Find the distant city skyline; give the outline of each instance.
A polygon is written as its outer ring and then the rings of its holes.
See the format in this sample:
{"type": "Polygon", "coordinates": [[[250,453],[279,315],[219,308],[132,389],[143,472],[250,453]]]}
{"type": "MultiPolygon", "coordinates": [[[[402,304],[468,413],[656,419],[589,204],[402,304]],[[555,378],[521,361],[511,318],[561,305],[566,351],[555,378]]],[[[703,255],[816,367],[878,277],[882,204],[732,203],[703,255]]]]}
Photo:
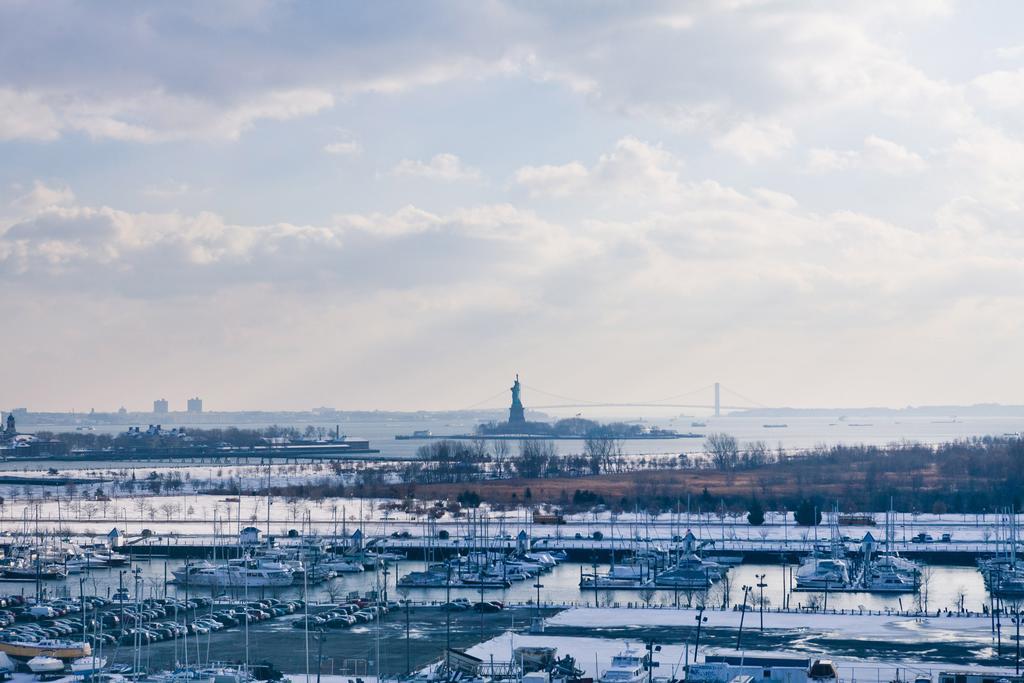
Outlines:
{"type": "Polygon", "coordinates": [[[480,403],[521,373],[525,408],[536,405],[530,386],[597,401],[643,401],[719,382],[768,405],[812,407],[1024,403],[1024,60],[1024,5],[953,2],[605,4],[585,3],[86,3],[0,3],[0,309],[5,323],[0,408],[147,410],[162,396],[179,408],[199,391],[207,410],[291,410],[320,404],[345,409],[460,409],[480,403]]]}

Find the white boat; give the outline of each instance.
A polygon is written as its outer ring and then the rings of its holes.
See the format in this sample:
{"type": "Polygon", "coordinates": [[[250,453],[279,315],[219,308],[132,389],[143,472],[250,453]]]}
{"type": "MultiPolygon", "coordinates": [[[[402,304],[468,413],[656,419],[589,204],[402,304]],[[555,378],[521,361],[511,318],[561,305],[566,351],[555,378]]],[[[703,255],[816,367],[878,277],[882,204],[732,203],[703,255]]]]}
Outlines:
{"type": "Polygon", "coordinates": [[[72,661],[70,667],[72,673],[78,675],[84,675],[94,673],[104,668],[107,662],[105,658],[97,657],[81,657],[72,661]]]}
{"type": "Polygon", "coordinates": [[[633,649],[628,647],[612,658],[610,667],[601,673],[598,683],[644,683],[647,679],[647,673],[644,667],[644,657],[639,650],[633,649]]]}
{"type": "Polygon", "coordinates": [[[365,570],[364,566],[360,563],[342,560],[333,560],[322,563],[322,566],[339,573],[355,573],[364,572],[365,570]]]}
{"type": "Polygon", "coordinates": [[[796,585],[797,589],[813,590],[842,589],[848,587],[850,583],[849,570],[846,562],[842,559],[810,557],[802,563],[796,574],[796,585]]]}
{"type": "Polygon", "coordinates": [[[104,560],[93,555],[85,554],[84,555],[76,556],[64,562],[64,568],[70,574],[77,574],[98,569],[106,569],[111,566],[104,560]]]}
{"type": "Polygon", "coordinates": [[[898,571],[888,566],[872,566],[866,571],[863,579],[862,586],[867,592],[894,593],[909,593],[916,592],[920,586],[916,576],[898,571]]]}
{"type": "Polygon", "coordinates": [[[234,565],[222,565],[211,568],[206,567],[193,571],[186,571],[182,577],[177,570],[174,573],[179,583],[188,583],[195,586],[228,587],[284,587],[293,585],[293,573],[292,569],[283,565],[274,566],[267,564],[256,568],[234,565]]]}
{"type": "Polygon", "coordinates": [[[681,558],[675,566],[666,570],[655,577],[655,583],[660,586],[666,586],[676,588],[685,588],[702,589],[707,588],[722,578],[723,568],[716,563],[704,560],[694,554],[690,554],[681,558]]]}
{"type": "Polygon", "coordinates": [[[732,651],[727,654],[707,654],[703,663],[695,663],[691,665],[686,678],[692,683],[725,683],[736,680],[751,679],[774,683],[835,683],[839,678],[834,664],[828,660],[813,660],[785,655],[767,654],[738,653],[732,651]]]}
{"type": "Polygon", "coordinates": [[[39,675],[61,673],[64,671],[65,666],[63,661],[54,657],[43,655],[39,655],[28,660],[27,665],[30,671],[35,674],[39,675]]]}

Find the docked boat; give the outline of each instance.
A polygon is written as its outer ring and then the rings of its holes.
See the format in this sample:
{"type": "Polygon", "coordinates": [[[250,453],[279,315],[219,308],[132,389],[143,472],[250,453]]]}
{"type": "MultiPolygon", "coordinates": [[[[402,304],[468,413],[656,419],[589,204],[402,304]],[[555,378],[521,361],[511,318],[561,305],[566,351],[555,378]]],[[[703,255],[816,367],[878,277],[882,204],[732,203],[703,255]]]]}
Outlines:
{"type": "Polygon", "coordinates": [[[39,655],[28,660],[27,665],[31,672],[38,675],[47,675],[63,673],[65,665],[62,660],[52,657],[44,655],[39,655]]]}
{"type": "Polygon", "coordinates": [[[645,669],[645,657],[640,650],[629,648],[625,649],[612,658],[610,667],[601,673],[598,683],[644,683],[647,679],[647,673],[645,669]]]}
{"type": "Polygon", "coordinates": [[[844,559],[812,557],[805,560],[801,565],[796,574],[796,588],[803,590],[827,590],[831,589],[842,590],[850,585],[849,567],[844,559]]]}
{"type": "Polygon", "coordinates": [[[0,567],[0,576],[5,579],[12,580],[34,581],[39,580],[65,580],[69,572],[58,564],[42,564],[38,562],[34,563],[26,561],[17,561],[0,567]]]}
{"type": "Polygon", "coordinates": [[[470,574],[459,577],[462,585],[475,588],[496,588],[503,589],[510,588],[512,584],[509,580],[501,577],[491,576],[482,572],[477,574],[470,574]]]}
{"type": "Polygon", "coordinates": [[[701,683],[725,683],[736,680],[751,679],[776,683],[836,683],[839,679],[837,669],[831,660],[811,660],[794,656],[741,653],[734,654],[708,654],[703,663],[692,663],[687,672],[686,680],[701,683]]]}
{"type": "Polygon", "coordinates": [[[340,574],[347,573],[358,573],[366,571],[364,567],[361,563],[338,559],[336,560],[328,560],[321,565],[340,574]]]}
{"type": "Polygon", "coordinates": [[[655,576],[655,583],[660,586],[687,589],[706,589],[721,579],[724,569],[716,563],[704,560],[695,554],[689,554],[680,558],[676,565],[655,576]]]}
{"type": "Polygon", "coordinates": [[[86,657],[81,657],[76,659],[71,662],[70,667],[71,672],[76,675],[89,675],[97,672],[101,670],[106,666],[107,662],[106,658],[91,656],[86,657]]]}
{"type": "Polygon", "coordinates": [[[226,587],[284,587],[293,585],[293,572],[290,568],[283,565],[273,566],[269,564],[253,567],[234,565],[221,565],[213,567],[205,567],[194,570],[190,569],[183,571],[181,577],[178,570],[173,572],[179,583],[188,583],[195,586],[226,587]]]}
{"type": "Polygon", "coordinates": [[[0,651],[15,659],[26,660],[41,656],[54,658],[62,660],[69,660],[89,656],[92,652],[90,644],[86,642],[77,642],[46,639],[35,642],[0,641],[0,651]]]}

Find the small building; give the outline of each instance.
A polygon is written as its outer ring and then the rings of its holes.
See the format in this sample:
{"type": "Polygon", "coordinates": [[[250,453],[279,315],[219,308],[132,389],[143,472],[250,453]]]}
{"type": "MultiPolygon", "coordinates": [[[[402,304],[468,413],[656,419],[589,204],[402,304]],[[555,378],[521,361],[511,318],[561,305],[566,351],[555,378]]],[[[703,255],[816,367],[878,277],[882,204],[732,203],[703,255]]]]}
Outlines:
{"type": "Polygon", "coordinates": [[[516,544],[517,552],[521,554],[527,552],[529,549],[529,536],[525,530],[521,530],[516,538],[516,544]]]}
{"type": "Polygon", "coordinates": [[[239,536],[239,543],[243,546],[254,546],[260,544],[259,536],[261,531],[258,528],[251,526],[241,529],[239,536]]]}
{"type": "Polygon", "coordinates": [[[115,527],[107,534],[107,539],[109,544],[111,548],[116,548],[121,546],[122,535],[119,529],[115,527]]]}
{"type": "Polygon", "coordinates": [[[467,653],[467,652],[452,648],[448,650],[448,664],[451,671],[459,673],[469,677],[475,677],[479,675],[483,660],[467,653]]]}
{"type": "Polygon", "coordinates": [[[696,552],[697,539],[691,530],[688,529],[686,534],[683,538],[683,547],[684,553],[691,554],[696,552]]]}

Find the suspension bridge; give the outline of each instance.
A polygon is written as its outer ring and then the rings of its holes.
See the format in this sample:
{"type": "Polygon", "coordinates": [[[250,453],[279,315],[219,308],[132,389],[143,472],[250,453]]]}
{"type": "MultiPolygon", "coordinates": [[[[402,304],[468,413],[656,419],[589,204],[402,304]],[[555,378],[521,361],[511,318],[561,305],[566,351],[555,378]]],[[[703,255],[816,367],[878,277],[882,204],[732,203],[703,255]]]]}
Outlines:
{"type": "MultiPolygon", "coordinates": [[[[767,408],[768,406],[715,382],[699,388],[659,399],[632,401],[612,401],[579,399],[523,384],[523,388],[549,402],[530,403],[528,407],[535,410],[590,408],[661,408],[684,409],[705,409],[712,410],[715,417],[719,417],[722,410],[744,410],[756,408],[767,408]],[[728,402],[722,403],[723,395],[728,402]],[[738,399],[741,403],[734,403],[738,399]]],[[[472,410],[507,394],[508,390],[502,391],[464,409],[472,410]]]]}

